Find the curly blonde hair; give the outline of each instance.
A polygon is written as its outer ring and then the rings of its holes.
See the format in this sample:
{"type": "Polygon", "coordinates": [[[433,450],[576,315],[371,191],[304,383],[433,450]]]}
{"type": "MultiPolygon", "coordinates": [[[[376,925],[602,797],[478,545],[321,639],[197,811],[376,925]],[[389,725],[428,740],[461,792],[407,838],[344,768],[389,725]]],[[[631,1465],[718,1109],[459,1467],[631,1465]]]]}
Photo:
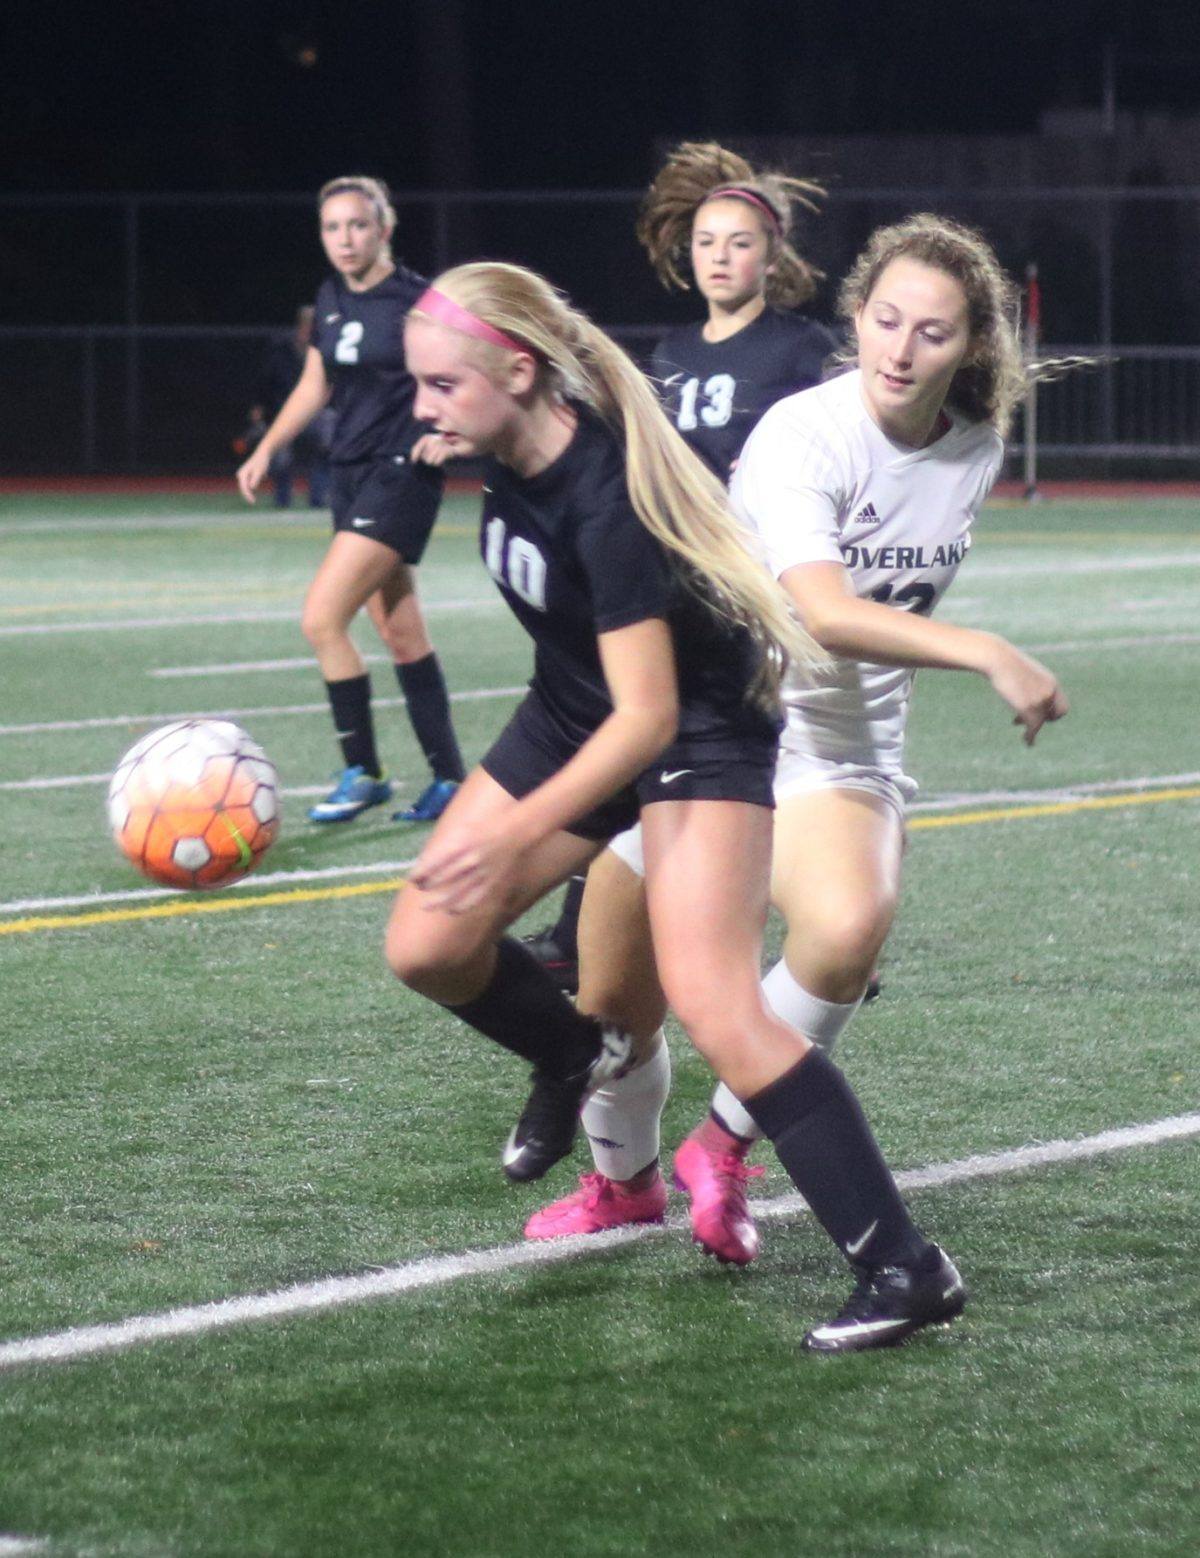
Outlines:
{"type": "MultiPolygon", "coordinates": [[[[433,287],[530,352],[548,393],[591,406],[622,436],[626,459],[626,480],[633,507],[646,528],[682,565],[681,573],[694,592],[720,615],[747,630],[760,651],[760,671],[752,694],[764,707],[775,708],[784,657],[803,668],[826,664],[828,658],[804,631],[729,508],[726,489],[683,440],[663,412],[651,385],[627,354],[585,315],[576,309],[542,277],[524,267],[500,262],[478,262],[455,267],[438,277],[433,287]]],[[[494,375],[512,354],[506,348],[463,334],[469,356],[483,371],[494,375]]]]}
{"type": "Polygon", "coordinates": [[[758,211],[765,204],[770,214],[764,224],[768,240],[771,269],[763,289],[769,305],[784,309],[795,308],[812,298],[824,273],[798,253],[791,239],[796,205],[815,213],[827,191],[818,183],[780,173],[756,171],[746,159],[714,142],[683,142],[672,151],[644,197],[636,228],[638,240],[645,247],[659,278],[667,288],[690,289],[688,258],[693,223],[697,211],[718,191],[723,198],[741,198],[758,211]]]}
{"type": "MultiPolygon", "coordinates": [[[[1003,269],[990,243],[981,232],[943,216],[923,211],[896,224],[876,229],[841,285],[837,311],[852,327],[886,268],[897,259],[910,258],[949,275],[961,285],[966,299],[971,346],[947,393],[946,402],[972,422],[989,422],[1003,438],[1007,433],[1015,410],[1033,382],[1055,379],[1074,367],[1091,365],[1091,359],[1077,357],[1025,362],[1019,336],[1019,289],[1003,269]]],[[[849,345],[834,357],[842,369],[857,366],[855,347],[849,345]]]]}

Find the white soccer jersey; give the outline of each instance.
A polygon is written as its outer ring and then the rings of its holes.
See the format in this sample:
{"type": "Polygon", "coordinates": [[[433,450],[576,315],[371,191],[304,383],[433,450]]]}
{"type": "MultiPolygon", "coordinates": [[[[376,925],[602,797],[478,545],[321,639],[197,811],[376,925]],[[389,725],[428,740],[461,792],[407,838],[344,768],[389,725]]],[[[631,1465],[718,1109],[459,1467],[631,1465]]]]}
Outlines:
{"type": "MultiPolygon", "coordinates": [[[[849,569],[856,595],[928,615],[949,586],[970,545],[970,526],[996,479],[1003,456],[1002,440],[990,425],[971,423],[951,412],[951,428],[929,447],[914,451],[891,441],[871,419],[863,399],[860,372],[854,370],[774,404],[749,436],[731,484],[733,507],[763,541],[775,577],[800,564],[833,561],[849,569]]],[[[807,682],[791,675],[783,688],[788,724],[783,740],[789,750],[900,774],[913,671],[837,658],[830,670],[807,682]]]]}

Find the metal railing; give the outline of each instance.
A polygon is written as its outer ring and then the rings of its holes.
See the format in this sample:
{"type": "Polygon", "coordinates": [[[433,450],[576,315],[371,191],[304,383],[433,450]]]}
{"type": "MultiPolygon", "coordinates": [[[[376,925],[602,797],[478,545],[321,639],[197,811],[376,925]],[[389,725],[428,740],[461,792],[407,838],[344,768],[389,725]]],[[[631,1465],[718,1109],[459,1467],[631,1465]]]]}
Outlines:
{"type": "MultiPolygon", "coordinates": [[[[232,443],[254,399],[265,349],[321,277],[310,195],[1,195],[0,263],[12,281],[0,295],[0,473],[220,472],[233,463],[232,443]]],[[[1043,348],[1097,357],[1099,366],[1041,390],[1038,446],[1046,459],[1139,462],[1155,468],[1200,457],[1200,204],[1200,188],[1185,187],[979,190],[834,188],[824,214],[801,233],[801,246],[830,277],[842,275],[872,227],[923,206],[982,225],[1013,275],[1036,259],[1042,280],[1046,334],[1083,345],[1043,348]]],[[[404,257],[425,273],[468,254],[517,259],[553,277],[584,307],[643,355],[664,327],[695,316],[696,299],[663,294],[633,237],[639,191],[406,192],[396,196],[404,257]]],[[[831,287],[814,305],[818,317],[830,318],[831,287]]]]}

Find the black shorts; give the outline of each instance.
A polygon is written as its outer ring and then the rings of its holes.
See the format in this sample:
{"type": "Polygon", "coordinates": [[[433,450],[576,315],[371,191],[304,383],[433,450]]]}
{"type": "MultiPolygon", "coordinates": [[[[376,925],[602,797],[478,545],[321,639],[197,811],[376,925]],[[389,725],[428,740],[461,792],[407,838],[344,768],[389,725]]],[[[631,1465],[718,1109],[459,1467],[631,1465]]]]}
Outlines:
{"type": "MultiPolygon", "coordinates": [[[[589,840],[605,842],[637,822],[642,806],[656,802],[694,799],[739,801],[774,809],[773,782],[778,740],[773,736],[728,735],[678,738],[642,775],[612,798],[568,826],[565,831],[589,840]]],[[[578,745],[562,735],[535,688],[530,690],[507,725],[482,760],[482,768],[513,797],[520,799],[558,772],[578,752],[578,745]]]]}
{"type": "Polygon", "coordinates": [[[406,456],[391,456],[376,460],[333,465],[330,497],[335,531],[350,531],[380,542],[397,552],[405,562],[415,567],[422,558],[437,515],[445,479],[441,469],[409,461],[406,456]]]}

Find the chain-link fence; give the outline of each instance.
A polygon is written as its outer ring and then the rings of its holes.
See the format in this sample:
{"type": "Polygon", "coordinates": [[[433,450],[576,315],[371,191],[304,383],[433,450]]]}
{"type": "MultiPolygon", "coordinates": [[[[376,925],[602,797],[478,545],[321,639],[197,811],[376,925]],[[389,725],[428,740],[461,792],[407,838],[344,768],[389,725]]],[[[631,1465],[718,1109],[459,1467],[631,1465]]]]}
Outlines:
{"type": "MultiPolygon", "coordinates": [[[[265,349],[314,292],[323,272],[310,196],[0,196],[0,270],[10,282],[0,293],[0,467],[10,473],[222,472],[233,466],[231,444],[255,398],[265,349]]],[[[813,313],[832,319],[835,286],[872,228],[918,209],[934,209],[982,227],[1015,276],[1038,264],[1046,351],[1094,355],[1098,367],[1046,388],[1039,399],[1039,444],[1046,461],[1173,472],[1200,456],[1200,188],[963,189],[836,189],[799,241],[829,278],[813,313]]],[[[665,325],[697,316],[696,298],[663,293],[632,236],[640,192],[626,191],[399,194],[397,247],[409,264],[428,274],[467,256],[513,259],[542,270],[642,356],[665,325]]]]}

